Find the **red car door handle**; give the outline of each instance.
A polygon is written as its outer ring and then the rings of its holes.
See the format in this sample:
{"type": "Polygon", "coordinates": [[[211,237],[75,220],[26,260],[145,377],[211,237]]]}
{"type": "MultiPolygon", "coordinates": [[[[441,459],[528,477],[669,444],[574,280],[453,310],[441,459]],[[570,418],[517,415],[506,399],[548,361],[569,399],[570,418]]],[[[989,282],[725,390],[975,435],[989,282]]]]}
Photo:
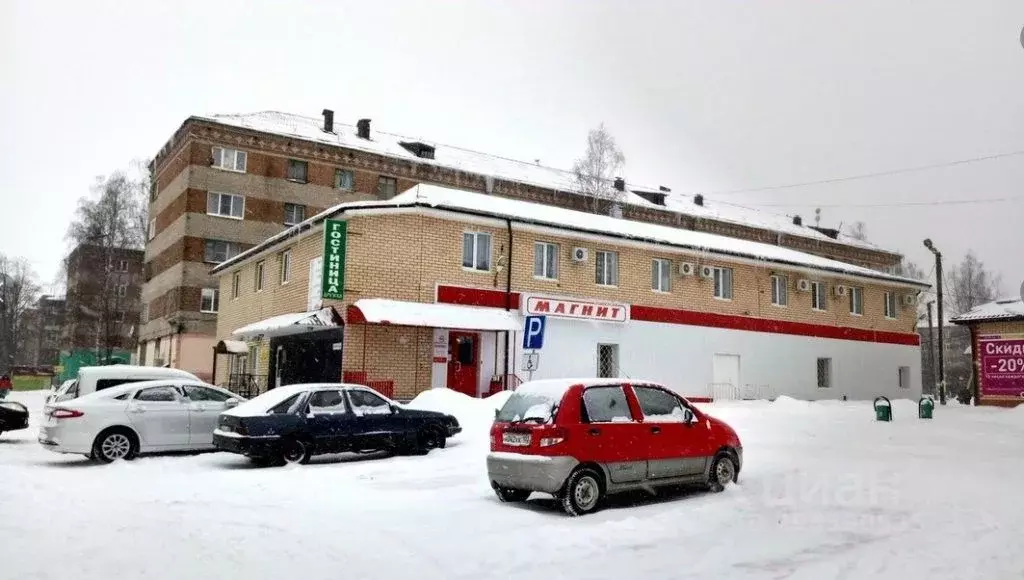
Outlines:
{"type": "Polygon", "coordinates": [[[651,432],[654,434],[658,434],[661,432],[661,428],[656,426],[652,427],[651,428],[651,432]]]}
{"type": "Polygon", "coordinates": [[[595,436],[600,434],[601,433],[600,429],[596,428],[591,428],[588,432],[590,435],[595,436]]]}

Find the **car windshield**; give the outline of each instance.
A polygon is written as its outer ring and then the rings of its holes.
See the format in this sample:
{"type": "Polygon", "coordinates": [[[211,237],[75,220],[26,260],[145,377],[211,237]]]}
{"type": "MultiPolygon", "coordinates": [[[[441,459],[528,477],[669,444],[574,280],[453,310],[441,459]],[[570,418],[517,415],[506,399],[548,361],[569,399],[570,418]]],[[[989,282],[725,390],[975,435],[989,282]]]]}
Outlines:
{"type": "Polygon", "coordinates": [[[502,407],[498,413],[497,420],[504,422],[535,422],[546,423],[551,420],[559,401],[548,394],[532,392],[527,393],[515,392],[502,407]]]}

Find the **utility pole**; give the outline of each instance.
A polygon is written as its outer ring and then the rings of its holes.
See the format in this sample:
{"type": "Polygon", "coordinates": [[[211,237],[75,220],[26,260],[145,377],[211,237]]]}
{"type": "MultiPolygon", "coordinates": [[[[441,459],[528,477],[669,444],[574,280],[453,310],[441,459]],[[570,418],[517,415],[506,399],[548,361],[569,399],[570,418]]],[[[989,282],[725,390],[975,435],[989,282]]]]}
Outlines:
{"type": "Polygon", "coordinates": [[[937,310],[939,330],[938,333],[938,385],[941,406],[946,404],[946,394],[944,366],[944,330],[943,285],[942,254],[933,244],[930,239],[925,239],[923,243],[935,256],[936,279],[937,293],[937,310]]]}
{"type": "Polygon", "coordinates": [[[936,301],[929,301],[927,304],[927,314],[929,330],[929,363],[931,371],[932,385],[932,394],[935,395],[937,384],[937,377],[935,365],[935,343],[932,310],[933,305],[936,301]]]}

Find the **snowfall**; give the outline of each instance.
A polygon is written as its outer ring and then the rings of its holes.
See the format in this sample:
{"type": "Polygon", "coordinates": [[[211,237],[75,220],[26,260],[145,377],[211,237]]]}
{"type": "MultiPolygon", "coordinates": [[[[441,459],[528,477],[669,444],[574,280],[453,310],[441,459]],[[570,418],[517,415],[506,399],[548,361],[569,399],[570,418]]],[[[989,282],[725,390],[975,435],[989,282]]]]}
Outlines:
{"type": "Polygon", "coordinates": [[[490,421],[502,395],[479,401],[443,389],[422,394],[411,406],[452,412],[466,430],[426,457],[326,456],[300,466],[257,468],[239,456],[223,453],[146,457],[105,466],[45,451],[36,441],[42,393],[12,393],[34,412],[30,429],[0,435],[0,579],[61,579],[308,578],[481,580],[490,578],[597,579],[649,578],[950,579],[1024,577],[1024,557],[1012,547],[1024,534],[1024,500],[1018,498],[1024,478],[1024,411],[951,405],[937,408],[934,420],[918,420],[914,401],[893,401],[893,423],[876,423],[869,402],[716,402],[702,407],[733,425],[744,443],[745,462],[739,483],[720,494],[681,490],[652,497],[642,493],[610,500],[598,514],[569,519],[540,493],[523,505],[500,504],[491,491],[484,471],[490,421]]]}

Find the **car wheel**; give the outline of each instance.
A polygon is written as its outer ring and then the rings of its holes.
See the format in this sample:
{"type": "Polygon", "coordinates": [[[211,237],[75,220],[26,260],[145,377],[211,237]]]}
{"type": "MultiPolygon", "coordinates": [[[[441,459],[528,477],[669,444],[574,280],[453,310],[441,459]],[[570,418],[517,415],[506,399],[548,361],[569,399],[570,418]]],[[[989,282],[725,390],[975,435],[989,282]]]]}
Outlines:
{"type": "Polygon", "coordinates": [[[567,481],[559,497],[563,509],[569,516],[578,516],[590,513],[597,509],[603,497],[603,489],[600,475],[594,469],[584,468],[574,472],[567,481]]]}
{"type": "Polygon", "coordinates": [[[736,481],[737,475],[736,463],[727,453],[720,453],[715,458],[712,464],[709,476],[708,487],[712,492],[720,492],[724,490],[726,486],[736,481]]]}
{"type": "Polygon", "coordinates": [[[428,426],[421,431],[418,436],[418,442],[419,452],[424,455],[435,449],[441,449],[445,447],[446,443],[446,438],[439,428],[432,426],[428,426]]]}
{"type": "Polygon", "coordinates": [[[125,428],[107,430],[99,435],[94,442],[92,453],[92,458],[104,463],[110,463],[117,460],[132,460],[138,452],[138,443],[133,433],[125,428]]]}
{"type": "Polygon", "coordinates": [[[280,456],[284,463],[289,464],[307,464],[311,455],[310,447],[303,441],[296,439],[285,440],[282,446],[280,456]]]}
{"type": "Polygon", "coordinates": [[[528,490],[523,490],[501,487],[494,485],[493,488],[500,501],[504,503],[520,503],[525,501],[528,499],[532,492],[528,490]]]}

